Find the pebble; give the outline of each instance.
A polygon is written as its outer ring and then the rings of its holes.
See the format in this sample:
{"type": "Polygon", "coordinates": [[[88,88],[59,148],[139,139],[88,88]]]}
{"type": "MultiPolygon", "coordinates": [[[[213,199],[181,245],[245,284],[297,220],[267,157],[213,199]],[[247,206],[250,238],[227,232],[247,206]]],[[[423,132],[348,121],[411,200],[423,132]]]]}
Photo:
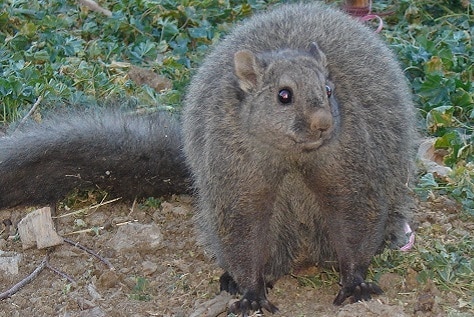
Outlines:
{"type": "Polygon", "coordinates": [[[118,252],[146,252],[155,251],[162,247],[163,236],[159,227],[155,224],[130,223],[120,227],[110,241],[110,246],[118,252]]]}

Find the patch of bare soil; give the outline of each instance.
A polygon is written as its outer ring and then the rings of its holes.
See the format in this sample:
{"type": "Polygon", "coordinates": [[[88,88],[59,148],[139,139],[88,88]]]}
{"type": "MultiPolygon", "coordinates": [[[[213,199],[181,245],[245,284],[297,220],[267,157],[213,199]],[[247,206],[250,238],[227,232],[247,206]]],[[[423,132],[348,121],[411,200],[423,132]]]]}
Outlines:
{"type": "MultiPolygon", "coordinates": [[[[192,221],[191,198],[181,195],[157,208],[131,208],[131,204],[117,203],[89,211],[87,216],[58,218],[57,229],[59,234],[67,237],[96,252],[111,262],[116,270],[111,270],[97,258],[72,245],[64,244],[50,250],[49,264],[74,279],[74,284],[49,269],[43,270],[37,278],[10,298],[0,301],[0,316],[141,316],[145,317],[152,316],[226,316],[226,305],[233,299],[227,294],[218,295],[220,270],[205,254],[196,242],[192,221]],[[68,235],[69,232],[82,229],[78,225],[88,227],[105,227],[104,229],[68,235]],[[115,224],[133,221],[120,227],[115,224]]],[[[415,271],[409,271],[403,276],[392,273],[383,275],[378,283],[386,292],[370,301],[349,304],[336,308],[331,304],[339,287],[335,284],[317,287],[292,276],[283,277],[270,292],[269,299],[280,308],[279,316],[425,316],[447,316],[444,307],[456,304],[456,298],[448,293],[439,291],[434,285],[418,285],[415,271]]],[[[0,250],[21,254],[18,274],[0,272],[0,292],[5,290],[33,271],[49,251],[35,249],[23,250],[19,241],[1,239],[0,250]]],[[[24,211],[15,210],[2,212],[0,219],[10,218],[15,222],[25,215],[24,211]]],[[[444,206],[438,207],[437,213],[444,213],[444,206]]],[[[419,224],[427,220],[420,218],[419,224]]],[[[314,269],[308,271],[313,273],[318,271],[314,269]]]]}

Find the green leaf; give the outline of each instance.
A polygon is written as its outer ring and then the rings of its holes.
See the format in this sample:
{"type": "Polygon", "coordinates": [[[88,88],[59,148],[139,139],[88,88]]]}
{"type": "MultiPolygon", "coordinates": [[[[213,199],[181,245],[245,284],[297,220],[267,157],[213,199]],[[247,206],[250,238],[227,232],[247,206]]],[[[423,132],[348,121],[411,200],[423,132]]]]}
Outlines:
{"type": "Polygon", "coordinates": [[[207,27],[196,27],[194,28],[190,28],[188,29],[189,35],[193,38],[207,38],[208,32],[208,31],[207,27]]]}
{"type": "Polygon", "coordinates": [[[450,127],[452,123],[453,117],[453,112],[454,110],[452,106],[439,106],[429,111],[426,117],[426,124],[428,131],[434,133],[440,128],[450,127]]]}
{"type": "Polygon", "coordinates": [[[424,188],[428,188],[437,187],[439,186],[435,179],[433,174],[431,173],[427,173],[421,177],[418,183],[420,187],[424,188]]]}

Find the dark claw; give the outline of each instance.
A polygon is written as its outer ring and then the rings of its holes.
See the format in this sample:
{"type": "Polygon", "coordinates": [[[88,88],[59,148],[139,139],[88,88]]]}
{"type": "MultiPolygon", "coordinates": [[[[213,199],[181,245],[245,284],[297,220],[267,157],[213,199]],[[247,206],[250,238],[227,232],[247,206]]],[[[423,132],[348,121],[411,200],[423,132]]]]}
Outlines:
{"type": "Polygon", "coordinates": [[[262,312],[264,309],[273,314],[279,312],[278,308],[266,299],[260,299],[250,300],[244,297],[240,300],[232,304],[229,309],[230,312],[237,315],[240,314],[245,317],[248,316],[251,311],[258,311],[262,312]]]}
{"type": "Polygon", "coordinates": [[[333,304],[338,306],[342,304],[347,298],[352,297],[350,302],[355,302],[363,300],[371,300],[371,294],[379,295],[383,293],[382,289],[378,285],[371,283],[361,282],[363,283],[358,284],[354,286],[346,287],[341,288],[333,303],[333,304]]]}
{"type": "MultiPolygon", "coordinates": [[[[251,311],[257,312],[265,310],[269,312],[274,313],[278,312],[278,308],[266,299],[265,291],[257,292],[247,291],[240,300],[233,303],[229,308],[230,312],[237,315],[240,314],[245,317],[247,317],[251,311]]],[[[226,291],[233,295],[240,293],[239,287],[232,277],[227,271],[221,275],[220,280],[220,291],[226,291]]],[[[267,287],[273,287],[273,284],[268,283],[267,287]]]]}

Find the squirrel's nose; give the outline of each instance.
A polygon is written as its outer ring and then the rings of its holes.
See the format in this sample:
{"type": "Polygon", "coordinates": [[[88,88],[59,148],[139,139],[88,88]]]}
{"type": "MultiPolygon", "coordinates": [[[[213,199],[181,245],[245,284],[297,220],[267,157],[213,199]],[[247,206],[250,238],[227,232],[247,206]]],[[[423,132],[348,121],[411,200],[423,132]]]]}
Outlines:
{"type": "Polygon", "coordinates": [[[331,114],[330,111],[323,109],[318,109],[318,110],[311,114],[311,115],[309,119],[309,126],[311,131],[318,131],[322,132],[326,131],[332,127],[333,125],[333,119],[331,114]]]}

